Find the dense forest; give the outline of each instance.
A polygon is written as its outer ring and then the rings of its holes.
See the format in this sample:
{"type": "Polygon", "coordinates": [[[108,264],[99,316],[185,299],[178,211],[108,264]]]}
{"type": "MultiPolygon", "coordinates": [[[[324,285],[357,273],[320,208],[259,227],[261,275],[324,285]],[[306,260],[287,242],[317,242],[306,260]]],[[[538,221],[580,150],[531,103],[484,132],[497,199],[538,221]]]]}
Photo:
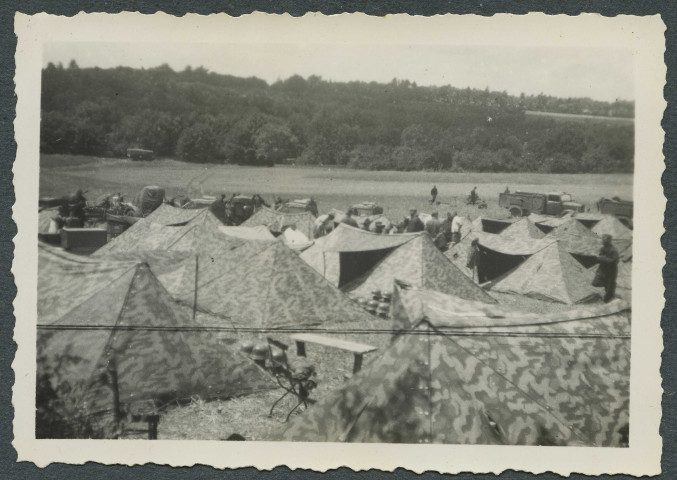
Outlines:
{"type": "Polygon", "coordinates": [[[268,85],[264,80],[209,73],[205,68],[189,68],[177,73],[167,66],[141,70],[122,67],[113,69],[81,68],[73,61],[66,67],[49,64],[42,72],[41,152],[123,157],[129,147],[152,149],[158,157],[170,157],[192,162],[210,162],[255,165],[270,165],[282,163],[336,165],[365,169],[477,171],[598,172],[632,172],[634,160],[634,128],[632,122],[554,119],[527,115],[526,110],[630,118],[634,117],[634,103],[623,101],[610,103],[578,98],[565,99],[547,96],[512,96],[504,92],[449,87],[424,87],[408,81],[396,79],[389,83],[363,82],[330,82],[314,75],[306,79],[297,75],[268,85]]]}

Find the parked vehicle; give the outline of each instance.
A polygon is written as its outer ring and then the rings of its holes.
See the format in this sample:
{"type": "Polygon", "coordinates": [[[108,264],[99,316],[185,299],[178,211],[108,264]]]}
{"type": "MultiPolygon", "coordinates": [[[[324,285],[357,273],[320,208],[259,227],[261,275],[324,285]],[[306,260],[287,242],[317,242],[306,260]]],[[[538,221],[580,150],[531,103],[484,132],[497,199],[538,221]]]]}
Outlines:
{"type": "Polygon", "coordinates": [[[516,192],[512,193],[499,193],[499,206],[508,209],[512,217],[517,217],[526,216],[532,213],[557,216],[567,212],[581,212],[585,209],[582,204],[575,202],[570,194],[562,192],[552,192],[544,194],[525,192],[516,192]]]}
{"type": "Polygon", "coordinates": [[[620,221],[630,228],[632,228],[633,211],[634,207],[632,201],[622,200],[617,197],[611,199],[607,198],[602,198],[597,202],[597,207],[600,213],[616,216],[620,221]]]}
{"type": "Polygon", "coordinates": [[[127,157],[132,160],[151,160],[155,159],[155,155],[153,151],[144,149],[136,148],[128,148],[127,151],[127,157]]]}
{"type": "Polygon", "coordinates": [[[313,198],[309,198],[305,199],[298,199],[286,202],[279,206],[277,210],[283,213],[299,213],[307,211],[311,212],[314,216],[318,216],[318,208],[316,203],[313,198]]]}
{"type": "Polygon", "coordinates": [[[368,217],[383,214],[384,209],[373,202],[361,202],[363,203],[356,204],[350,207],[352,215],[360,217],[368,217]]]}

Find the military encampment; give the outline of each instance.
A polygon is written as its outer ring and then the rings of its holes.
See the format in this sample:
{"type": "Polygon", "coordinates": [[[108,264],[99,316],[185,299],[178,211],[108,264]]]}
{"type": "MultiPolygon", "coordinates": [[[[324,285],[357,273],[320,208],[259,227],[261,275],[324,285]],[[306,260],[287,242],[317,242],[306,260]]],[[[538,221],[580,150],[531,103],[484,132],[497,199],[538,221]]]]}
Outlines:
{"type": "MultiPolygon", "coordinates": [[[[472,204],[440,216],[434,209],[410,209],[405,221],[373,224],[389,217],[387,203],[370,217],[320,204],[317,218],[301,200],[268,208],[263,198],[249,218],[234,226],[225,193],[210,202],[164,198],[160,205],[137,216],[100,213],[80,228],[67,227],[57,211],[46,209],[39,213],[38,282],[38,404],[36,432],[40,437],[182,438],[176,422],[202,422],[200,411],[230,419],[226,429],[203,437],[225,439],[233,435],[255,440],[601,446],[627,447],[629,435],[629,349],[632,281],[632,231],[610,215],[570,212],[558,217],[533,214],[517,218],[494,214],[472,204]],[[424,226],[419,230],[408,227],[417,221],[424,226]],[[102,231],[103,241],[90,232],[102,231]],[[126,222],[125,229],[109,227],[126,222]]],[[[253,198],[239,193],[232,199],[253,198]]]]}
{"type": "MultiPolygon", "coordinates": [[[[630,395],[633,247],[633,227],[634,102],[566,96],[489,90],[500,78],[470,89],[397,79],[385,83],[362,72],[347,80],[277,73],[271,81],[207,71],[197,67],[97,68],[51,65],[47,54],[42,78],[39,194],[33,227],[37,227],[36,388],[35,432],[39,438],[325,442],[600,447],[627,447],[631,444],[630,395]]],[[[253,54],[250,63],[271,67],[253,54]]]]}

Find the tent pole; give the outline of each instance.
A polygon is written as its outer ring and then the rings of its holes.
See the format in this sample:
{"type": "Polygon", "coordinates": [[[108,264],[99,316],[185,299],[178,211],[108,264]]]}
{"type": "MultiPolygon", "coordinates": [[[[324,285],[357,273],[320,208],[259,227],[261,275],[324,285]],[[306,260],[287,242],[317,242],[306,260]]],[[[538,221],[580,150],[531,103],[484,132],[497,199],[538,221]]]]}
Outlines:
{"type": "Polygon", "coordinates": [[[193,320],[195,320],[196,316],[197,299],[198,291],[198,284],[199,262],[199,254],[196,254],[195,273],[194,295],[193,312],[193,320]]]}

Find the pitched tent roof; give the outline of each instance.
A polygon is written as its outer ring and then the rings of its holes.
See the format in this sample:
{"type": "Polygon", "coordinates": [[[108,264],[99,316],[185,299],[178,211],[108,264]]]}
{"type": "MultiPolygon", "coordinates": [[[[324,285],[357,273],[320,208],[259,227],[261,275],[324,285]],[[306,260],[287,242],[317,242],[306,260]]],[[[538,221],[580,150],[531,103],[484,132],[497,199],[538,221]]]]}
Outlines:
{"type": "Polygon", "coordinates": [[[396,234],[390,235],[378,234],[349,226],[345,224],[340,224],[331,233],[324,237],[324,241],[321,245],[322,250],[326,252],[353,252],[388,249],[397,247],[418,236],[424,235],[424,232],[396,234]]]}
{"type": "Polygon", "coordinates": [[[300,254],[301,258],[335,287],[340,285],[342,274],[351,269],[348,264],[358,263],[366,268],[359,274],[364,272],[389,251],[419,236],[424,235],[424,232],[387,235],[372,233],[343,224],[339,224],[331,233],[316,240],[313,245],[300,254]]]}
{"type": "Polygon", "coordinates": [[[156,250],[158,251],[142,251],[116,252],[103,256],[94,257],[101,262],[119,261],[140,262],[147,263],[153,273],[168,292],[177,299],[194,292],[196,271],[196,255],[190,252],[178,251],[156,250]]]}
{"type": "Polygon", "coordinates": [[[567,251],[572,254],[592,257],[597,255],[602,245],[599,237],[574,218],[570,218],[561,224],[546,236],[547,239],[554,239],[564,246],[567,251]]]}
{"type": "Polygon", "coordinates": [[[572,304],[595,300],[600,298],[600,290],[590,285],[593,279],[591,272],[587,270],[571,256],[559,242],[555,242],[529,258],[513,270],[497,280],[490,288],[494,291],[524,295],[550,301],[572,304]]]}
{"type": "Polygon", "coordinates": [[[200,309],[227,318],[231,325],[267,329],[304,327],[360,321],[370,322],[372,317],[342,292],[327,282],[316,272],[279,240],[268,247],[230,269],[223,270],[221,275],[199,285],[197,303],[200,309]]]}
{"type": "Polygon", "coordinates": [[[60,318],[75,306],[91,297],[97,292],[105,290],[108,286],[121,279],[130,277],[137,261],[116,261],[102,262],[87,257],[74,255],[57,248],[38,242],[38,282],[37,303],[38,323],[51,323],[60,318]]]}
{"type": "Polygon", "coordinates": [[[182,227],[174,226],[165,226],[151,222],[146,219],[141,219],[133,224],[125,231],[97,250],[93,255],[104,255],[115,252],[124,252],[138,250],[158,250],[165,249],[172,241],[176,235],[180,232],[182,227]]]}
{"type": "Polygon", "coordinates": [[[304,261],[329,282],[333,286],[338,287],[340,279],[340,252],[326,252],[322,249],[327,237],[322,237],[315,240],[314,244],[300,254],[300,258],[304,261]]]}
{"type": "Polygon", "coordinates": [[[527,218],[523,218],[508,226],[508,227],[499,234],[505,238],[530,239],[542,239],[545,235],[532,221],[527,218]]]}
{"type": "Polygon", "coordinates": [[[546,246],[555,240],[545,237],[539,239],[526,237],[510,236],[505,237],[500,234],[494,234],[483,232],[474,233],[479,240],[480,245],[495,252],[506,255],[514,255],[525,256],[532,255],[541,250],[546,246]]]}
{"type": "Polygon", "coordinates": [[[219,230],[228,236],[248,240],[266,240],[271,241],[275,239],[266,226],[262,225],[253,227],[239,226],[220,226],[219,230]]]}
{"type": "Polygon", "coordinates": [[[566,323],[585,319],[589,321],[573,325],[579,333],[609,333],[629,335],[631,330],[628,315],[630,308],[629,302],[620,300],[604,303],[573,306],[565,311],[529,313],[521,309],[498,304],[490,305],[431,290],[422,289],[399,282],[395,282],[391,304],[391,317],[398,331],[404,331],[414,326],[418,321],[426,319],[442,330],[449,328],[489,328],[510,326],[532,327],[545,323],[549,324],[566,323]]]}
{"type": "Polygon", "coordinates": [[[626,441],[623,433],[629,421],[629,338],[624,331],[593,337],[578,333],[577,327],[589,332],[588,318],[580,321],[523,327],[477,328],[460,332],[441,331],[428,321],[420,321],[409,334],[401,335],[392,346],[343,385],[294,420],[278,434],[277,439],[299,441],[537,445],[622,446],[626,441]]]}
{"type": "Polygon", "coordinates": [[[610,234],[614,240],[618,239],[631,240],[633,237],[633,231],[624,225],[615,217],[609,215],[600,220],[592,229],[593,232],[601,237],[604,234],[610,234]]]}
{"type": "Polygon", "coordinates": [[[465,275],[438,250],[427,235],[422,235],[414,238],[391,252],[366,274],[345,286],[343,290],[359,296],[368,296],[375,290],[386,292],[391,290],[395,278],[419,287],[457,295],[463,298],[489,303],[496,301],[465,275]]]}
{"type": "Polygon", "coordinates": [[[477,235],[473,235],[472,233],[462,238],[462,240],[458,243],[453,245],[444,252],[444,256],[448,259],[466,276],[472,278],[474,273],[473,270],[467,267],[467,263],[471,249],[471,243],[473,239],[477,237],[477,235]]]}
{"type": "Polygon", "coordinates": [[[78,400],[83,411],[91,413],[113,409],[112,391],[110,387],[109,370],[114,365],[117,372],[121,403],[130,403],[142,400],[153,400],[161,403],[192,398],[227,397],[251,393],[273,387],[273,381],[250,360],[220,343],[212,333],[198,328],[175,307],[168,294],[145,264],[136,264],[123,275],[89,297],[73,305],[71,310],[45,325],[38,325],[38,375],[47,374],[51,382],[60,377],[74,387],[80,383],[83,389],[78,400]]]}
{"type": "Polygon", "coordinates": [[[271,232],[280,233],[283,227],[287,225],[296,224],[298,230],[302,232],[309,240],[313,238],[315,218],[311,212],[288,213],[284,213],[273,210],[268,207],[263,206],[260,210],[255,213],[248,219],[241,226],[250,227],[264,225],[268,227],[271,232]]]}
{"type": "Polygon", "coordinates": [[[145,218],[150,222],[160,224],[166,226],[179,226],[184,225],[194,218],[202,213],[205,209],[185,209],[172,206],[168,204],[162,204],[145,218]]]}

